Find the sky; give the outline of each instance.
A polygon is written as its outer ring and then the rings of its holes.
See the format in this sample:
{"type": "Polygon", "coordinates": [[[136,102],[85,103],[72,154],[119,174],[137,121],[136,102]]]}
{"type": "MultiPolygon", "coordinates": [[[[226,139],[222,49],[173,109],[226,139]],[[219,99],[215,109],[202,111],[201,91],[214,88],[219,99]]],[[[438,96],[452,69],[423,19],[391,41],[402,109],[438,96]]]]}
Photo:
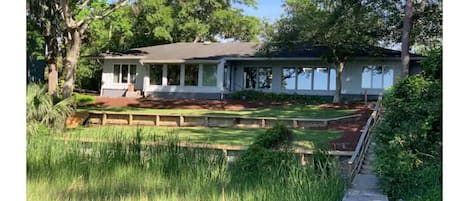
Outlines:
{"type": "Polygon", "coordinates": [[[243,5],[234,5],[234,7],[243,9],[243,14],[248,15],[255,16],[261,19],[265,18],[271,22],[273,22],[278,19],[280,18],[281,14],[283,14],[283,10],[282,6],[283,0],[257,0],[257,8],[254,8],[243,5]]]}

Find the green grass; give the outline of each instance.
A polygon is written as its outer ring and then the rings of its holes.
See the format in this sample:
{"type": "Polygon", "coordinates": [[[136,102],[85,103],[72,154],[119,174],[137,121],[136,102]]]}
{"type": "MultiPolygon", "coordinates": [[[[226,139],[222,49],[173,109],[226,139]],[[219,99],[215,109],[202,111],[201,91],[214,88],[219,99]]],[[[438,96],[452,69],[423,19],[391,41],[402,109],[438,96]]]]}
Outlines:
{"type": "MultiPolygon", "coordinates": [[[[255,136],[266,131],[264,129],[248,128],[244,129],[234,128],[172,128],[150,127],[141,127],[144,140],[154,140],[151,138],[155,136],[164,137],[170,133],[176,135],[182,141],[193,143],[219,144],[228,145],[238,145],[247,146],[251,144],[255,136]]],[[[107,139],[111,139],[117,136],[127,139],[135,137],[136,127],[116,126],[107,126],[103,127],[82,127],[69,130],[70,136],[74,138],[107,139]]],[[[293,129],[294,137],[294,144],[296,148],[312,149],[325,143],[341,137],[343,133],[339,131],[321,131],[311,130],[293,129]]]]}
{"type": "Polygon", "coordinates": [[[331,118],[354,114],[357,111],[353,109],[335,109],[321,108],[316,105],[309,105],[295,104],[297,105],[277,106],[266,108],[253,109],[234,111],[199,109],[152,109],[129,107],[122,108],[104,107],[82,107],[77,110],[82,112],[91,111],[103,111],[126,112],[152,113],[163,114],[181,114],[204,115],[215,115],[238,116],[263,117],[292,118],[315,118],[319,119],[326,118],[331,118]]]}
{"type": "Polygon", "coordinates": [[[77,93],[73,93],[74,98],[75,96],[75,100],[76,100],[78,105],[82,105],[93,104],[96,102],[96,96],[83,94],[77,93]]]}
{"type": "MultiPolygon", "coordinates": [[[[236,164],[228,164],[220,151],[204,149],[188,149],[172,146],[145,146],[136,139],[116,139],[111,143],[98,143],[84,144],[77,142],[70,142],[66,144],[62,141],[52,140],[51,136],[33,136],[28,138],[27,151],[27,201],[44,200],[52,201],[65,200],[76,201],[99,200],[133,200],[190,201],[218,201],[222,200],[233,201],[291,201],[295,200],[340,201],[344,191],[344,186],[338,172],[337,162],[332,160],[328,162],[306,166],[301,166],[295,156],[283,157],[275,153],[270,155],[262,161],[265,166],[257,171],[244,172],[232,167],[236,164]]],[[[173,144],[178,139],[163,139],[163,143],[173,144]]]]}

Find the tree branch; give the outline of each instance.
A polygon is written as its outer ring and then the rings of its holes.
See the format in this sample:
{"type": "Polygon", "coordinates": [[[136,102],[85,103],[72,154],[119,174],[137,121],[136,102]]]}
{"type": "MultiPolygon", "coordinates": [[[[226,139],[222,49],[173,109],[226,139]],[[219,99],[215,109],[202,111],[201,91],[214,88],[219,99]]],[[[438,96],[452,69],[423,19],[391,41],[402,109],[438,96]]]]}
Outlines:
{"type": "Polygon", "coordinates": [[[91,0],[86,0],[82,2],[79,6],[80,9],[83,9],[90,1],[91,0]]]}
{"type": "Polygon", "coordinates": [[[79,27],[84,27],[88,26],[88,24],[95,20],[104,18],[113,12],[117,9],[127,4],[128,0],[119,0],[118,2],[109,8],[104,11],[103,14],[100,15],[96,15],[88,17],[83,20],[82,20],[77,23],[79,27]],[[86,26],[83,25],[87,24],[86,25],[86,26]]]}
{"type": "Polygon", "coordinates": [[[60,3],[63,10],[64,18],[68,29],[69,28],[76,28],[77,25],[76,24],[71,15],[70,10],[69,4],[69,0],[61,0],[60,3]]]}

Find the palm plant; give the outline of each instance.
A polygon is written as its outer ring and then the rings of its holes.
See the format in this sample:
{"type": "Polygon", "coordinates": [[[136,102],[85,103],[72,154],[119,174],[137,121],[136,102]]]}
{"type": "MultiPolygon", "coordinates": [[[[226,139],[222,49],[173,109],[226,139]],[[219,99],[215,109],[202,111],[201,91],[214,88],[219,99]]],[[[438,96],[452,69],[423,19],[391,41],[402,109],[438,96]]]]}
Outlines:
{"type": "Polygon", "coordinates": [[[47,88],[45,85],[33,84],[29,84],[27,87],[27,96],[26,100],[27,108],[27,130],[28,134],[36,134],[41,126],[45,126],[49,128],[62,129],[64,126],[66,118],[74,111],[73,107],[74,103],[74,98],[68,98],[61,100],[55,100],[55,98],[47,93],[47,88]]]}

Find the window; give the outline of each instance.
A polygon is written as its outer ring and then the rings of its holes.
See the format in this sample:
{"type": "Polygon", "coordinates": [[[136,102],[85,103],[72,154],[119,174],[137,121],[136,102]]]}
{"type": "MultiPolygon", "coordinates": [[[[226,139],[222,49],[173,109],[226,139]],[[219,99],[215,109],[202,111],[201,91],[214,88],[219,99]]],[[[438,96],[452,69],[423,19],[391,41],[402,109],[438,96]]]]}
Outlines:
{"type": "Polygon", "coordinates": [[[336,69],[334,68],[330,68],[329,75],[329,90],[335,90],[336,88],[336,69]]]}
{"type": "Polygon", "coordinates": [[[185,67],[185,74],[184,85],[187,86],[197,86],[198,84],[198,73],[199,65],[197,64],[186,64],[185,67]]]}
{"type": "Polygon", "coordinates": [[[153,85],[162,85],[163,69],[163,65],[159,64],[154,64],[150,65],[150,84],[153,85]]]}
{"type": "Polygon", "coordinates": [[[322,68],[315,68],[314,74],[314,78],[313,89],[316,90],[327,90],[328,88],[328,68],[320,67],[322,68]]]}
{"type": "Polygon", "coordinates": [[[296,80],[296,72],[294,67],[286,67],[282,69],[282,81],[281,86],[282,84],[282,89],[294,90],[296,88],[295,84],[296,80]]]}
{"type": "Polygon", "coordinates": [[[224,65],[224,71],[223,82],[223,86],[224,88],[229,90],[230,86],[230,70],[228,65],[224,65]]]}
{"type": "Polygon", "coordinates": [[[202,76],[203,80],[202,85],[205,86],[216,86],[217,82],[217,65],[215,64],[203,64],[203,72],[202,76]]]}
{"type": "Polygon", "coordinates": [[[178,64],[169,64],[167,68],[168,85],[180,85],[180,76],[181,66],[178,64]]]}
{"type": "Polygon", "coordinates": [[[297,68],[297,89],[300,90],[311,90],[312,86],[312,79],[313,69],[311,68],[297,68]]]}
{"type": "Polygon", "coordinates": [[[259,76],[258,74],[259,79],[258,84],[259,82],[259,86],[258,87],[262,89],[270,89],[272,84],[272,68],[266,67],[261,67],[263,68],[259,68],[258,70],[259,76]]]}
{"type": "Polygon", "coordinates": [[[380,89],[387,88],[391,87],[393,83],[393,70],[391,67],[375,66],[364,66],[362,70],[362,88],[380,89]]]}
{"type": "Polygon", "coordinates": [[[252,89],[256,88],[257,80],[257,68],[255,67],[246,67],[245,69],[244,67],[244,72],[245,88],[248,89],[252,89]]]}
{"type": "Polygon", "coordinates": [[[113,73],[113,83],[119,83],[120,81],[120,66],[119,64],[115,64],[114,66],[113,73]]]}
{"type": "Polygon", "coordinates": [[[245,69],[244,67],[244,72],[245,88],[248,89],[253,89],[257,88],[264,89],[271,89],[272,85],[272,68],[270,67],[246,67],[245,69]]]}
{"type": "Polygon", "coordinates": [[[134,64],[115,64],[113,70],[113,82],[115,83],[135,83],[136,81],[136,65],[134,64]]]}

